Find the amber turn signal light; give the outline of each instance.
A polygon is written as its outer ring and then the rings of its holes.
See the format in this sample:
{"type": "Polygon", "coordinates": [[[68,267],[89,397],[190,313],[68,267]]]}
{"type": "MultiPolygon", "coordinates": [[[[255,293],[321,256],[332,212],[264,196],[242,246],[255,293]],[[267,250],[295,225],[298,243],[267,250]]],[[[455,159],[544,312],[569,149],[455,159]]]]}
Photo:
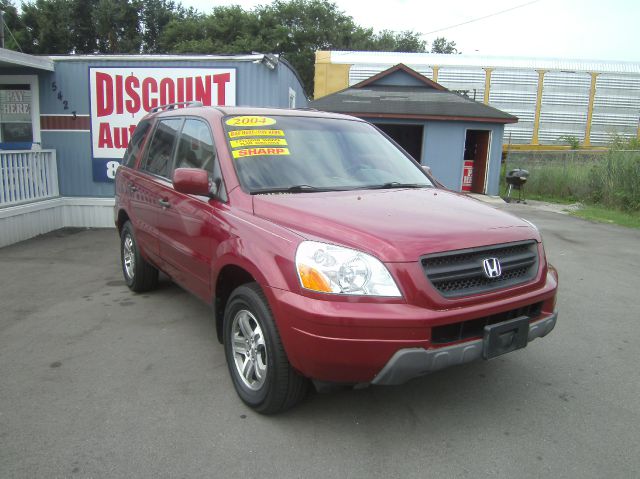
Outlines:
{"type": "Polygon", "coordinates": [[[332,291],[329,283],[323,274],[322,274],[315,269],[302,264],[298,266],[298,272],[303,287],[310,290],[321,292],[331,293],[332,291]]]}

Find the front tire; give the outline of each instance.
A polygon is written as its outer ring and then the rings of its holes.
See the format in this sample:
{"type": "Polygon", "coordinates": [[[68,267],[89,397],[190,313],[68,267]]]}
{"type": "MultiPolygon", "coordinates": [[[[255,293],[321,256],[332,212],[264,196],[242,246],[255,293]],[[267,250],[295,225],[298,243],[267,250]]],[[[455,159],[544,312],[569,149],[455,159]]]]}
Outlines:
{"type": "Polygon", "coordinates": [[[137,244],[131,223],[128,221],[122,226],[121,237],[121,260],[123,275],[127,286],[133,291],[138,293],[148,291],[156,288],[158,281],[158,270],[144,259],[141,254],[137,244]]]}
{"type": "Polygon", "coordinates": [[[233,291],[225,309],[224,324],[224,334],[225,354],[231,377],[236,391],[244,403],[261,414],[274,414],[291,408],[304,398],[308,389],[308,380],[294,371],[289,363],[270,309],[264,294],[258,284],[251,283],[239,287],[233,291]]]}

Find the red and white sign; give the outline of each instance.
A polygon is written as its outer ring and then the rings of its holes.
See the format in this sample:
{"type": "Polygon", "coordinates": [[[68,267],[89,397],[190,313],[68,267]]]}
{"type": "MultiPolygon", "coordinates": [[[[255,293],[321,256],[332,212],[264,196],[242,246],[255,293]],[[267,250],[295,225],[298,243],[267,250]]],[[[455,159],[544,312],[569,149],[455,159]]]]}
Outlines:
{"type": "Polygon", "coordinates": [[[463,191],[470,191],[472,190],[474,162],[471,160],[465,160],[463,166],[462,188],[460,189],[463,191]]]}
{"type": "Polygon", "coordinates": [[[177,102],[200,101],[206,106],[233,106],[236,102],[236,70],[232,68],[182,68],[161,67],[157,68],[90,68],[91,122],[93,158],[122,158],[135,127],[141,118],[154,107],[177,102]]]}

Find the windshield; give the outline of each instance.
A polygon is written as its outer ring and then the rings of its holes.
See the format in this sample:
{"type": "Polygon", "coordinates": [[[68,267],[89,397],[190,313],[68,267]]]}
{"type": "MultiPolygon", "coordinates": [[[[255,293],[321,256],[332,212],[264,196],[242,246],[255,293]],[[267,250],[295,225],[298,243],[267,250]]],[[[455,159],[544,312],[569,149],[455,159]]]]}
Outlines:
{"type": "Polygon", "coordinates": [[[417,188],[433,186],[422,170],[376,129],[367,123],[356,121],[335,119],[270,115],[266,116],[241,116],[227,117],[224,121],[227,139],[240,182],[244,189],[252,193],[258,193],[279,191],[304,192],[377,188],[413,187],[417,188]]]}

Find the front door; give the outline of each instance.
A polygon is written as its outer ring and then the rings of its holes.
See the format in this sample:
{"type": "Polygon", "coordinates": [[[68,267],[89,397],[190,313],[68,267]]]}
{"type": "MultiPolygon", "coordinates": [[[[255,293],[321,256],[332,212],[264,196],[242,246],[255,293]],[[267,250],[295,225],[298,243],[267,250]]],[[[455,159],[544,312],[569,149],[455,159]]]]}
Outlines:
{"type": "Polygon", "coordinates": [[[225,217],[226,205],[222,200],[225,196],[211,132],[207,123],[196,118],[186,118],[176,151],[175,168],[200,168],[208,171],[212,181],[219,179],[220,187],[217,197],[213,199],[201,196],[184,194],[176,191],[172,186],[167,186],[162,193],[167,202],[161,213],[162,217],[159,223],[161,240],[160,245],[161,253],[168,272],[175,281],[207,302],[212,299],[211,280],[211,267],[219,245],[228,235],[225,217]]]}
{"type": "Polygon", "coordinates": [[[462,190],[483,194],[486,190],[486,178],[488,169],[490,136],[491,132],[487,130],[467,130],[465,139],[464,160],[462,184],[462,190]]]}

